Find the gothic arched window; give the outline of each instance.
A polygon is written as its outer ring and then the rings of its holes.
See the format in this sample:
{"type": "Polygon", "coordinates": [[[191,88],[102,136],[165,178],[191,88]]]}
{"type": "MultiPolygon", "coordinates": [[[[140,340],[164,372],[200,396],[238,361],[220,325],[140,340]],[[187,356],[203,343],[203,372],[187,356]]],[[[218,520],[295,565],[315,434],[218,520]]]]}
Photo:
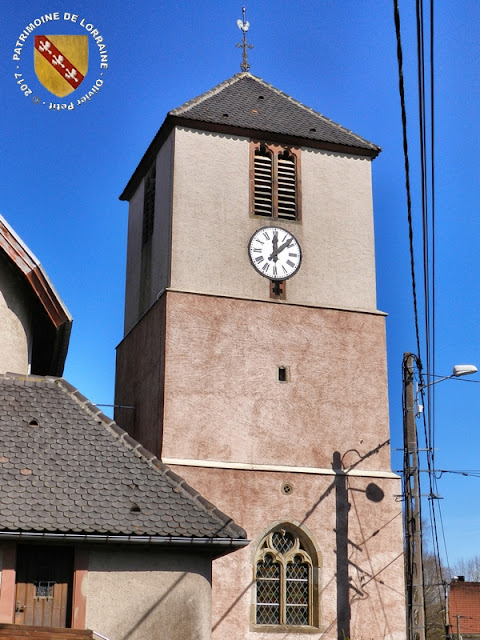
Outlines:
{"type": "Polygon", "coordinates": [[[305,534],[292,525],[282,524],[271,530],[261,541],[257,549],[255,564],[255,625],[306,626],[318,626],[317,588],[318,578],[318,568],[317,555],[307,540],[305,534]]]}
{"type": "Polygon", "coordinates": [[[300,154],[298,149],[285,148],[278,145],[255,142],[251,142],[251,213],[258,216],[291,220],[300,220],[300,215],[300,154]]]}

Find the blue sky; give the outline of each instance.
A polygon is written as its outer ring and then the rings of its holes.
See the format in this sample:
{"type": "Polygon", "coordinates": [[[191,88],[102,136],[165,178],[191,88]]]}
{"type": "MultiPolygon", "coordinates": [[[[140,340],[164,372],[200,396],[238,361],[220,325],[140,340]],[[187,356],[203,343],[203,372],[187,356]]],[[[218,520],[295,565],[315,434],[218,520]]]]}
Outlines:
{"type": "MultiPolygon", "coordinates": [[[[241,17],[241,2],[134,0],[127,3],[27,0],[17,4],[1,0],[0,211],[40,260],[75,320],[65,376],[95,403],[113,403],[115,347],[122,338],[127,217],[127,205],[117,199],[167,112],[238,72],[242,54],[235,46],[242,38],[235,21],[241,17]],[[100,91],[84,104],[58,113],[24,95],[13,74],[22,72],[33,95],[46,95],[32,69],[34,32],[26,41],[18,64],[11,60],[19,33],[36,18],[55,11],[76,14],[99,31],[107,48],[108,64],[100,91]]],[[[330,118],[382,147],[383,151],[373,164],[377,262],[378,307],[388,313],[387,326],[392,448],[402,448],[401,365],[403,352],[416,350],[413,318],[393,3],[386,0],[275,0],[251,0],[248,5],[251,72],[330,118]]],[[[479,335],[479,212],[480,10],[474,0],[459,0],[436,6],[435,56],[436,158],[436,373],[448,376],[454,363],[480,363],[479,335]]],[[[455,470],[478,469],[480,388],[476,383],[448,381],[436,386],[436,468],[455,470]]],[[[449,560],[478,553],[476,543],[480,529],[478,478],[444,474],[438,481],[449,560]]],[[[421,266],[416,78],[415,5],[413,0],[400,0],[413,187],[416,263],[421,266]]],[[[90,68],[83,85],[88,90],[98,78],[98,52],[90,41],[90,68]]],[[[60,21],[61,29],[45,28],[46,33],[79,33],[78,26],[60,21]]],[[[393,452],[393,469],[401,469],[402,453],[393,452]]],[[[417,273],[422,313],[422,271],[417,273]]]]}

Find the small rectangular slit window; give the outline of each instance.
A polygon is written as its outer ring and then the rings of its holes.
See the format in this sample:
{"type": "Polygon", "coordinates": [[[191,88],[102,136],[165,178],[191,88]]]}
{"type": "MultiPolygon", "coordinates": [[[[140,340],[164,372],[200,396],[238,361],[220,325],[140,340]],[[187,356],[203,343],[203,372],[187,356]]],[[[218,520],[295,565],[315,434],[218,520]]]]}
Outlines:
{"type": "Polygon", "coordinates": [[[285,382],[283,383],[289,382],[290,374],[290,368],[288,367],[282,366],[278,366],[277,371],[277,378],[278,382],[285,382]]]}

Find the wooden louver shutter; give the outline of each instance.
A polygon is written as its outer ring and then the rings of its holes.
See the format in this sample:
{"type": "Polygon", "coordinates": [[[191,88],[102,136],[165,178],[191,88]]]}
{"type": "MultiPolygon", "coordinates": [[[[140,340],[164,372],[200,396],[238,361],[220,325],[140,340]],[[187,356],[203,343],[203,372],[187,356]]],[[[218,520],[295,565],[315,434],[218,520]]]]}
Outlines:
{"type": "Polygon", "coordinates": [[[284,219],[295,220],[297,216],[296,207],[296,173],[295,158],[284,154],[278,156],[277,176],[278,178],[278,217],[284,219]]]}
{"type": "Polygon", "coordinates": [[[142,245],[145,245],[151,237],[153,233],[154,219],[155,197],[156,174],[155,165],[154,165],[146,177],[145,180],[144,203],[143,218],[142,245]]]}
{"type": "Polygon", "coordinates": [[[273,198],[272,185],[273,181],[272,170],[272,157],[268,152],[260,150],[256,150],[254,158],[254,214],[268,217],[272,217],[273,213],[273,198]]]}

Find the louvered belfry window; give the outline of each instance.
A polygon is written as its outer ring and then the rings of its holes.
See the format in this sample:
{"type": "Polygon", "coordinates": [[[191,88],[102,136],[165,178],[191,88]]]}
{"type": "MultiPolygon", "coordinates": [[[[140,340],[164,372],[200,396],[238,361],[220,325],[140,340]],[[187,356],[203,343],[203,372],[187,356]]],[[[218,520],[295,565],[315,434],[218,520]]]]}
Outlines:
{"type": "Polygon", "coordinates": [[[273,213],[273,161],[272,154],[263,146],[255,151],[254,162],[254,211],[256,215],[260,215],[268,217],[272,217],[273,213]]]}
{"type": "Polygon", "coordinates": [[[289,154],[287,150],[282,154],[277,157],[278,200],[278,218],[295,220],[297,211],[296,204],[296,170],[295,157],[289,154]]]}
{"type": "Polygon", "coordinates": [[[255,570],[255,621],[256,625],[305,626],[310,626],[314,625],[313,606],[313,574],[314,568],[312,558],[298,535],[294,530],[289,530],[282,525],[271,532],[264,538],[259,547],[257,554],[255,570]]]}
{"type": "Polygon", "coordinates": [[[141,261],[139,297],[139,314],[141,315],[147,310],[151,303],[152,246],[155,217],[155,200],[156,170],[155,163],[154,163],[145,177],[142,228],[141,261]]]}
{"type": "Polygon", "coordinates": [[[149,241],[152,236],[154,223],[155,201],[156,169],[155,164],[154,164],[145,178],[144,199],[143,219],[142,240],[143,247],[149,241]]]}
{"type": "Polygon", "coordinates": [[[264,143],[252,143],[253,154],[252,199],[252,215],[289,220],[300,220],[300,188],[299,165],[300,156],[298,149],[291,149],[264,143]]]}

